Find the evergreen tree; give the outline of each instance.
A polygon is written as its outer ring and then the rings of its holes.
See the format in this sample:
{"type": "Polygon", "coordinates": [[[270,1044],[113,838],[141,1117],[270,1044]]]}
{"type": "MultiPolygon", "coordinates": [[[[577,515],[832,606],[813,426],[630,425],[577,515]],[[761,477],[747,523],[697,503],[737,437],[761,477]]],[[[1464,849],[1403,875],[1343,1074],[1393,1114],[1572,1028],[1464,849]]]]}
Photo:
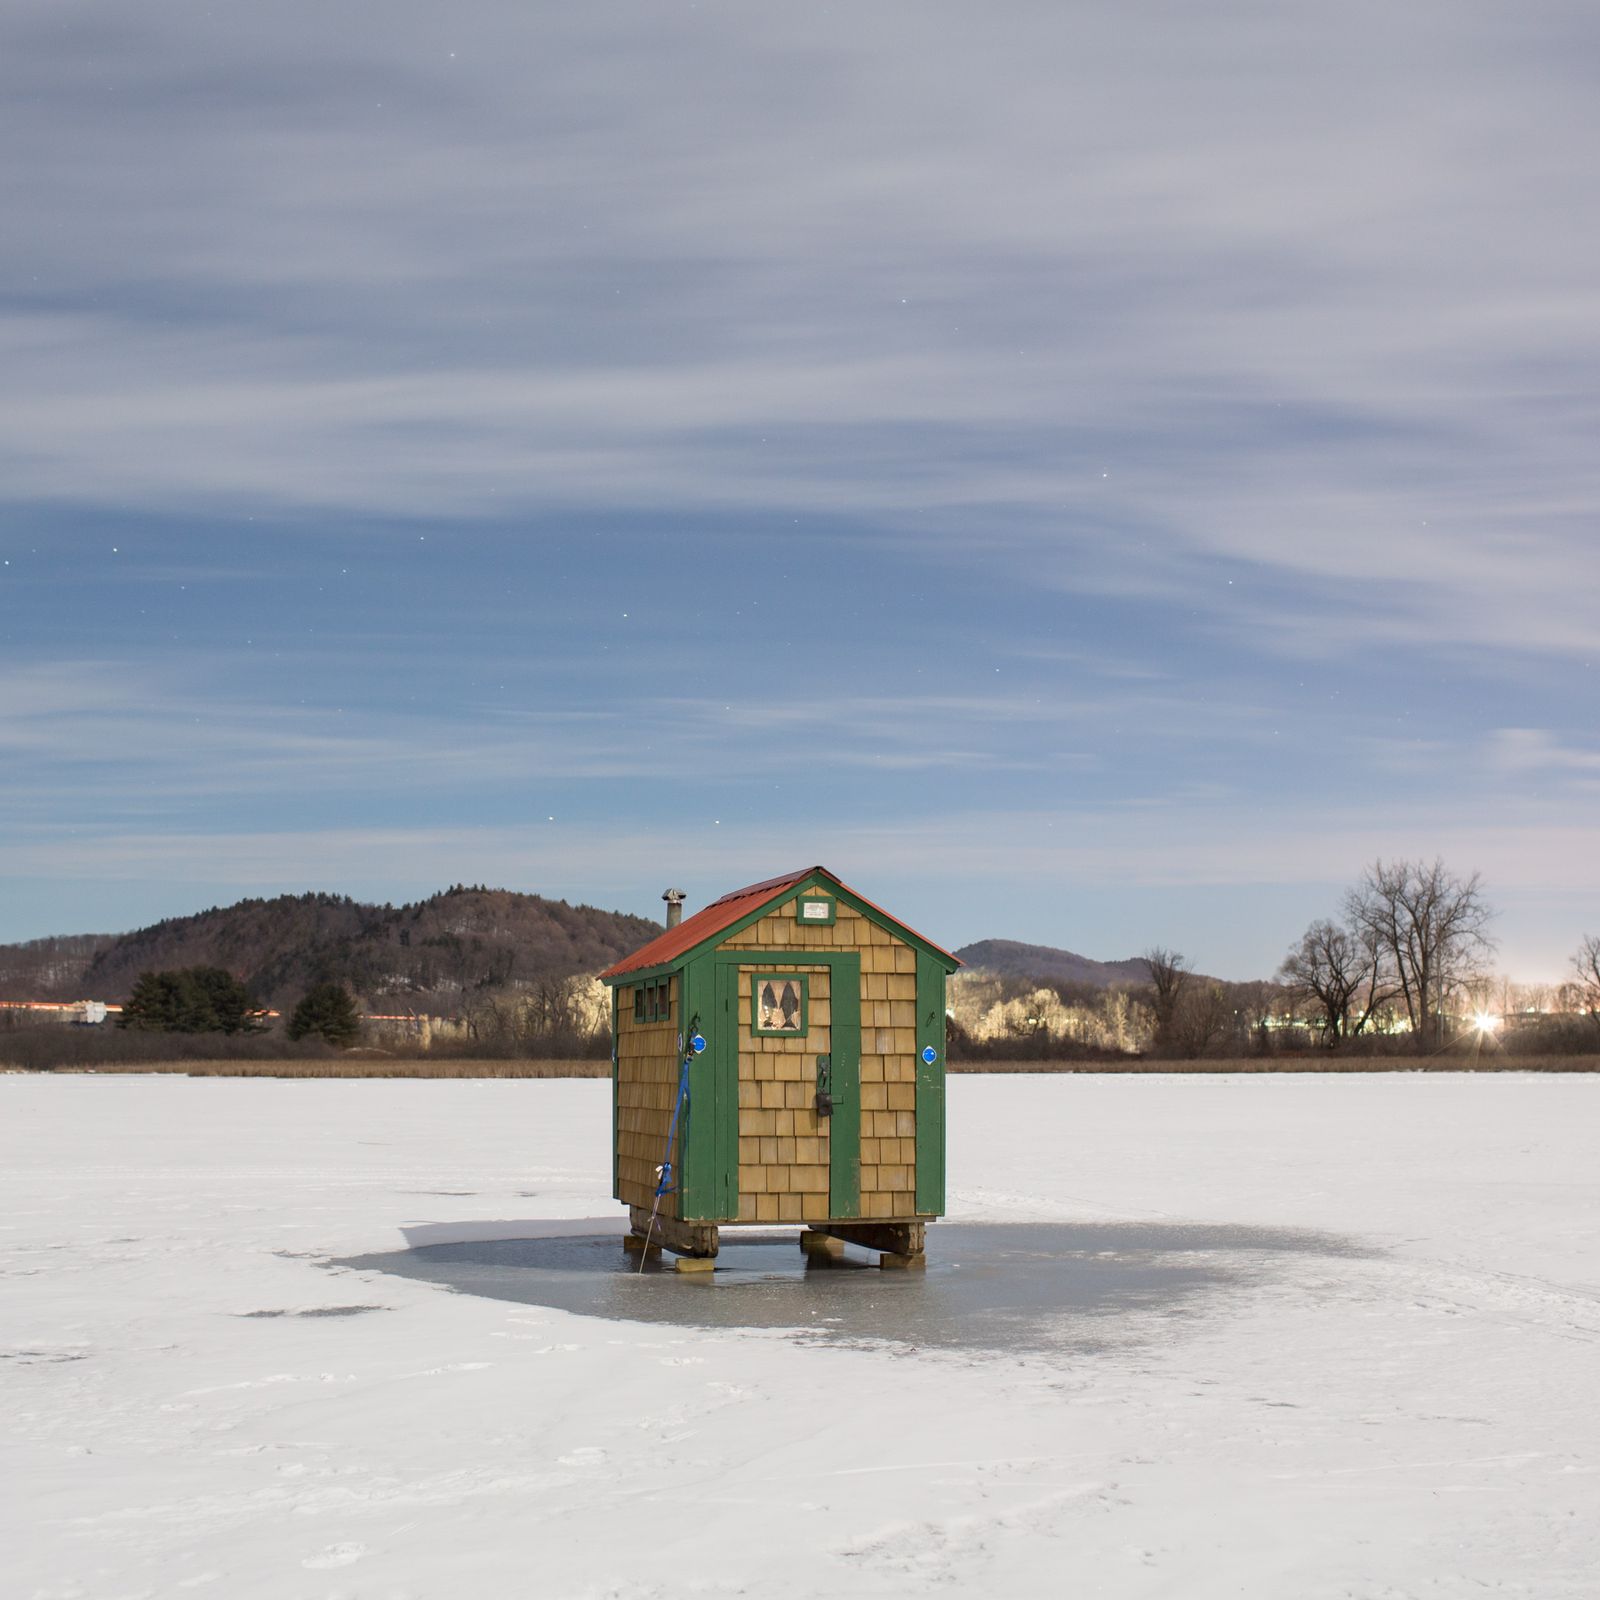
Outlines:
{"type": "Polygon", "coordinates": [[[257,1005],[242,982],[220,967],[198,967],[145,972],[137,979],[118,1022],[121,1028],[143,1031],[242,1033],[259,1026],[257,1005]]]}
{"type": "Polygon", "coordinates": [[[318,1036],[335,1046],[343,1048],[355,1044],[359,1036],[360,1022],[353,998],[341,983],[326,980],[313,986],[295,1008],[286,1029],[288,1038],[292,1040],[318,1036]]]}

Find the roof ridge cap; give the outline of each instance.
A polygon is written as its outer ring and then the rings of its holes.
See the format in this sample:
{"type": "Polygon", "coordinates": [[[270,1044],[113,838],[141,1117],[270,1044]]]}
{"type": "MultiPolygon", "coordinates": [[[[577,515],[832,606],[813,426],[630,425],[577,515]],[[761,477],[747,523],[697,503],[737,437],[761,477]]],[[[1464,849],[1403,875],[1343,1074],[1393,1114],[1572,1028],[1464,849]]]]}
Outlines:
{"type": "Polygon", "coordinates": [[[811,866],[796,872],[783,874],[732,890],[707,903],[703,910],[729,901],[748,897],[759,892],[770,890],[774,893],[803,879],[818,871],[824,871],[831,879],[833,875],[826,868],[811,866]]]}

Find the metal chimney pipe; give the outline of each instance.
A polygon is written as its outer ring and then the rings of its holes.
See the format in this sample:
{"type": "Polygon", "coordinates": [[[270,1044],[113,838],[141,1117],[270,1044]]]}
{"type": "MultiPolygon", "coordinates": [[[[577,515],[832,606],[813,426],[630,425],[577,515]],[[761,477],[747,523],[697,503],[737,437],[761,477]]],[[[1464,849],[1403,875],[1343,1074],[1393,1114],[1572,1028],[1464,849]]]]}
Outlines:
{"type": "Polygon", "coordinates": [[[666,929],[671,929],[679,925],[682,919],[683,907],[686,895],[682,889],[670,888],[661,895],[667,905],[666,918],[666,929]]]}

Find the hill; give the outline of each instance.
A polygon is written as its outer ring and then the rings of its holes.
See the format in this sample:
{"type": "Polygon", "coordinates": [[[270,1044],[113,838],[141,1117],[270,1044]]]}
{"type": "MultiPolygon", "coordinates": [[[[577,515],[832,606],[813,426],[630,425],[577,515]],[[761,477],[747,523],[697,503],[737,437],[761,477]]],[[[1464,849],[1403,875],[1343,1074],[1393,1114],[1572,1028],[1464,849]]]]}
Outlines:
{"type": "Polygon", "coordinates": [[[1097,961],[1064,949],[991,938],[970,944],[954,952],[972,971],[996,976],[1109,987],[1149,983],[1149,969],[1144,960],[1136,958],[1111,962],[1097,961]]]}
{"type": "Polygon", "coordinates": [[[0,999],[28,1000],[75,999],[84,997],[80,985],[88,967],[100,952],[116,942],[117,936],[90,934],[41,938],[0,947],[0,999]]]}
{"type": "Polygon", "coordinates": [[[0,947],[0,998],[91,997],[116,1002],[145,970],[206,965],[222,966],[244,980],[261,1003],[280,1008],[293,1004],[312,983],[329,977],[347,983],[374,1010],[409,1008],[455,1010],[464,991],[528,986],[601,969],[660,932],[660,925],[647,919],[512,891],[458,886],[410,906],[373,905],[322,893],[242,901],[117,936],[83,936],[0,947]]]}
{"type": "MultiPolygon", "coordinates": [[[[349,984],[371,1010],[427,1009],[454,1015],[465,992],[536,986],[545,981],[598,971],[661,931],[648,919],[511,891],[457,886],[412,905],[375,905],[321,892],[252,900],[163,921],[124,935],[78,935],[0,946],[0,999],[124,999],[142,971],[202,965],[221,966],[244,980],[261,1002],[280,1009],[295,1002],[313,982],[330,977],[349,984]]],[[[1054,947],[989,938],[956,951],[971,971],[1007,978],[1108,987],[1146,983],[1149,975],[1142,959],[1102,962],[1054,947]]]]}

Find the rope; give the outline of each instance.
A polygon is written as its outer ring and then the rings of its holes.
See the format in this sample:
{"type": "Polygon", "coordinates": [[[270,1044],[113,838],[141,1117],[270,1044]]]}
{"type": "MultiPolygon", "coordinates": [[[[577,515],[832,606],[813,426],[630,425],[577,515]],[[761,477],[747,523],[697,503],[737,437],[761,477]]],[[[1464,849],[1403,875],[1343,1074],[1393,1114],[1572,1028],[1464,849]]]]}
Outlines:
{"type": "Polygon", "coordinates": [[[692,1048],[684,1057],[681,1067],[678,1093],[669,1125],[663,1162],[657,1169],[658,1180],[650,1220],[645,1238],[644,1247],[641,1251],[639,1273],[643,1273],[659,1211],[660,1201],[663,1195],[676,1192],[675,1175],[671,1159],[680,1119],[680,1114],[689,1101],[689,1067],[694,1054],[692,1048]]]}

